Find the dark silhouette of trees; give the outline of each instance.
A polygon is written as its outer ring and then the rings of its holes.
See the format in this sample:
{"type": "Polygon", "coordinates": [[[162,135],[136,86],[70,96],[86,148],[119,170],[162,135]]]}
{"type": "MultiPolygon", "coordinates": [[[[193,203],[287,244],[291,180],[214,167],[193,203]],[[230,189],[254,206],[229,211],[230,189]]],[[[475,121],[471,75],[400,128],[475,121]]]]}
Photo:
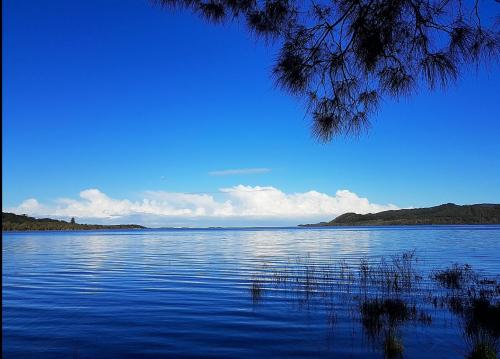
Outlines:
{"type": "Polygon", "coordinates": [[[43,218],[37,219],[33,217],[30,217],[25,214],[21,215],[17,215],[12,213],[2,212],[2,231],[13,231],[44,230],[91,230],[114,229],[141,229],[146,227],[132,224],[116,225],[104,225],[82,224],[78,224],[72,217],[70,222],[69,222],[47,218],[43,218]]]}
{"type": "Polygon", "coordinates": [[[500,224],[500,204],[487,204],[457,205],[452,203],[448,203],[437,206],[425,208],[419,208],[383,211],[382,212],[365,214],[347,213],[343,214],[328,222],[322,222],[315,224],[307,224],[301,226],[356,226],[393,225],[434,225],[467,224],[500,224]]]}
{"type": "Polygon", "coordinates": [[[217,23],[238,18],[244,19],[250,31],[262,38],[280,42],[281,48],[272,72],[278,85],[292,94],[306,99],[308,112],[313,117],[313,132],[319,139],[327,141],[338,134],[357,134],[368,126],[370,116],[376,111],[383,96],[396,98],[413,94],[422,84],[432,89],[438,86],[444,87],[457,78],[464,65],[478,64],[483,60],[498,60],[499,51],[498,13],[492,25],[486,25],[481,21],[478,1],[448,0],[342,0],[320,1],[266,0],[156,0],[161,6],[188,8],[212,22],[217,23]]]}

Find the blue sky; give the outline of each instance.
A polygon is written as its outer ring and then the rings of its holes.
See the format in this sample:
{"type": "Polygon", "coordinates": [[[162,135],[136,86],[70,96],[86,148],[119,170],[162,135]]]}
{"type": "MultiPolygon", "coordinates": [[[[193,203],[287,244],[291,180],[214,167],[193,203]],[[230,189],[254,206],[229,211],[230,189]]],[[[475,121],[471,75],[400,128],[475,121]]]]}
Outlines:
{"type": "MultiPolygon", "coordinates": [[[[185,11],[169,11],[155,7],[147,1],[4,1],[3,6],[3,42],[2,209],[17,209],[27,199],[36,199],[36,205],[21,208],[31,213],[119,221],[121,213],[132,214],[145,222],[141,207],[131,212],[118,212],[111,220],[91,213],[98,203],[143,203],[145,199],[162,202],[161,210],[148,212],[158,224],[183,224],[182,213],[171,215],[165,208],[180,210],[206,208],[187,199],[185,195],[212,196],[219,207],[226,201],[239,204],[239,220],[249,213],[249,218],[270,217],[268,206],[262,214],[241,210],[251,205],[240,197],[230,197],[219,189],[269,189],[261,192],[280,193],[284,206],[301,206],[294,194],[319,193],[330,197],[312,201],[311,206],[323,206],[315,218],[328,219],[344,209],[385,209],[390,204],[400,207],[429,206],[447,202],[464,203],[500,202],[500,73],[498,64],[468,70],[456,84],[446,90],[426,91],[398,102],[387,98],[373,121],[371,130],[358,138],[339,138],[328,144],[318,143],[310,134],[310,119],[305,116],[303,103],[274,87],[270,74],[277,49],[250,36],[243,25],[233,24],[213,26],[185,11]],[[345,190],[382,207],[335,206],[338,190],[345,190]],[[97,199],[80,197],[81,191],[96,189],[97,199]]],[[[292,220],[281,222],[277,213],[269,223],[280,224],[302,219],[295,207],[292,220]]],[[[227,223],[222,219],[214,211],[210,223],[227,223]]],[[[499,5],[491,4],[494,14],[499,5]]],[[[240,223],[258,223],[251,219],[240,223]]]]}

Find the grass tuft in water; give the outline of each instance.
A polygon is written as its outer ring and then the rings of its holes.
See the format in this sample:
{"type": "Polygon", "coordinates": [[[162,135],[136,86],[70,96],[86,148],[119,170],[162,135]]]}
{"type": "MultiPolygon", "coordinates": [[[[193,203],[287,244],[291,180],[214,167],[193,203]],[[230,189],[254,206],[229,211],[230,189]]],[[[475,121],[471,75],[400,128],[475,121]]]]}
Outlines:
{"type": "Polygon", "coordinates": [[[464,287],[473,279],[473,275],[472,268],[466,264],[462,266],[455,264],[451,267],[443,270],[435,271],[431,277],[445,288],[448,289],[454,289],[458,290],[464,287]]]}
{"type": "Polygon", "coordinates": [[[496,352],[495,348],[489,343],[481,342],[475,345],[472,350],[467,357],[467,359],[496,359],[496,352]]]}
{"type": "Polygon", "coordinates": [[[262,281],[261,280],[257,278],[253,278],[251,284],[250,290],[253,302],[259,302],[261,299],[263,295],[264,290],[262,281]]]}
{"type": "Polygon", "coordinates": [[[432,318],[429,312],[433,305],[435,309],[446,310],[455,315],[462,330],[464,340],[468,348],[469,358],[488,358],[496,357],[500,333],[500,281],[496,278],[487,278],[479,275],[468,265],[454,265],[448,268],[432,271],[429,277],[432,281],[423,281],[422,273],[417,268],[418,259],[414,251],[408,251],[377,261],[362,259],[357,266],[345,260],[334,262],[313,262],[309,256],[273,268],[266,266],[251,282],[251,292],[253,301],[258,302],[263,294],[263,283],[275,285],[276,293],[287,295],[291,293],[301,306],[307,304],[308,308],[316,306],[325,312],[328,325],[332,327],[337,323],[336,307],[347,313],[353,323],[358,322],[368,339],[378,346],[386,358],[401,358],[404,350],[402,337],[398,334],[402,326],[409,322],[421,325],[432,325],[432,318]]]}
{"type": "Polygon", "coordinates": [[[404,348],[402,341],[393,331],[389,331],[385,337],[383,346],[384,350],[384,358],[390,359],[403,358],[403,354],[404,348]]]}
{"type": "Polygon", "coordinates": [[[361,319],[363,326],[369,335],[373,337],[379,334],[382,328],[387,327],[393,327],[407,321],[420,319],[417,315],[417,310],[415,305],[411,305],[403,300],[398,298],[387,298],[381,299],[375,298],[363,302],[360,307],[361,319]]]}

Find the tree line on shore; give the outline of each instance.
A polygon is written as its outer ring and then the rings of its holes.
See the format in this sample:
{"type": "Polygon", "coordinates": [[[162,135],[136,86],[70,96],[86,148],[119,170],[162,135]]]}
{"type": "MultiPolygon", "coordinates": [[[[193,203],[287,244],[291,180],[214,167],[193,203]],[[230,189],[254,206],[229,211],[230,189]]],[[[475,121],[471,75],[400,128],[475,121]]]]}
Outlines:
{"type": "Polygon", "coordinates": [[[140,229],[145,227],[139,225],[133,224],[108,225],[84,224],[76,223],[76,221],[73,217],[69,222],[63,220],[59,220],[47,218],[43,218],[39,219],[25,215],[19,215],[11,213],[2,212],[2,231],[26,231],[35,230],[39,231],[48,230],[87,230],[110,229],[140,229]]]}

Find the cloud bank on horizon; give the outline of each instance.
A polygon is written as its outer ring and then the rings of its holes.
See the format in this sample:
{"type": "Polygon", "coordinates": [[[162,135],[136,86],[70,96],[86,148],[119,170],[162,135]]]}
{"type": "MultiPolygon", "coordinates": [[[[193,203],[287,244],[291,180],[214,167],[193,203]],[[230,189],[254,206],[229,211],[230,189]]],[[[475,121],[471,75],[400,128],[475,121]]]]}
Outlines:
{"type": "Polygon", "coordinates": [[[98,189],[89,189],[81,191],[78,199],[60,198],[48,204],[41,203],[35,198],[25,200],[18,207],[5,209],[10,212],[38,217],[43,216],[58,218],[74,217],[82,223],[135,223],[150,226],[187,226],[196,227],[212,225],[222,226],[267,225],[295,225],[301,223],[316,221],[325,221],[347,212],[368,213],[400,208],[393,204],[382,205],[373,203],[348,190],[338,190],[334,196],[312,190],[300,193],[286,193],[274,187],[268,186],[252,186],[239,185],[220,189],[216,196],[208,193],[199,194],[159,191],[144,191],[140,200],[120,199],[112,198],[98,189]]]}

